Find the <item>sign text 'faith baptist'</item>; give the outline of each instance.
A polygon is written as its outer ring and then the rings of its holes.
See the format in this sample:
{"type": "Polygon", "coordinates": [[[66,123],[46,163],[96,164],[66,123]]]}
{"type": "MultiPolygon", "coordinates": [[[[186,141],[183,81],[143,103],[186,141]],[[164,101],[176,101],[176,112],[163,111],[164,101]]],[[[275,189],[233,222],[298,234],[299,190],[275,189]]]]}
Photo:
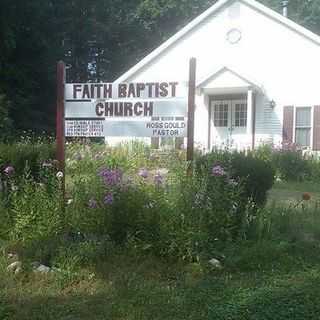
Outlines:
{"type": "Polygon", "coordinates": [[[170,117],[174,119],[187,117],[186,87],[176,82],[139,82],[137,83],[83,83],[65,84],[65,132],[66,136],[83,136],[87,137],[104,136],[114,136],[153,137],[157,136],[178,137],[182,137],[186,136],[186,125],[183,119],[182,124],[172,121],[158,122],[158,128],[154,128],[155,124],[151,119],[155,118],[170,117]],[[121,121],[126,119],[130,119],[135,121],[121,121]]]}

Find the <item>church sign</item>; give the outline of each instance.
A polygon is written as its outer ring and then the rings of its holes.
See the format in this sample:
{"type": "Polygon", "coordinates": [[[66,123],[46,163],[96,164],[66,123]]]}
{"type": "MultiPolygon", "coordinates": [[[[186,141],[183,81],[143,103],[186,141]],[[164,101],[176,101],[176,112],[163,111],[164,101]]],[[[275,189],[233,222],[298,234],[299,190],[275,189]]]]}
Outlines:
{"type": "Polygon", "coordinates": [[[186,123],[184,120],[176,121],[161,121],[152,119],[171,118],[187,118],[187,93],[185,87],[178,82],[142,82],[140,83],[83,83],[65,84],[65,135],[69,137],[119,137],[123,136],[136,137],[186,137],[186,123]]]}
{"type": "MultiPolygon", "coordinates": [[[[195,82],[196,66],[196,59],[191,57],[189,67],[189,80],[188,84],[173,82],[105,83],[65,83],[66,71],[64,62],[60,61],[57,66],[57,106],[56,121],[57,159],[59,163],[59,169],[64,173],[65,169],[65,137],[187,137],[187,161],[193,160],[194,129],[195,82]]],[[[64,195],[65,189],[64,174],[62,188],[64,195]]]]}
{"type": "Polygon", "coordinates": [[[143,120],[125,121],[111,120],[89,119],[67,119],[65,122],[65,136],[68,137],[131,137],[187,137],[187,126],[186,121],[171,121],[143,120]]]}

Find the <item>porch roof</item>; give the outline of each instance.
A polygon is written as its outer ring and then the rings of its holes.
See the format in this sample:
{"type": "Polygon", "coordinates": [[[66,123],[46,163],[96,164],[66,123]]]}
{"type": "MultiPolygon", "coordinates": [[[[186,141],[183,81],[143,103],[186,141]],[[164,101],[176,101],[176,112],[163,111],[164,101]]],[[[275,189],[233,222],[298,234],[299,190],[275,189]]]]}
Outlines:
{"type": "Polygon", "coordinates": [[[236,93],[247,90],[250,88],[256,91],[263,92],[263,87],[256,82],[246,76],[244,76],[228,67],[225,66],[215,71],[210,73],[196,84],[197,89],[206,91],[223,92],[229,93],[230,92],[234,92],[236,93]]]}

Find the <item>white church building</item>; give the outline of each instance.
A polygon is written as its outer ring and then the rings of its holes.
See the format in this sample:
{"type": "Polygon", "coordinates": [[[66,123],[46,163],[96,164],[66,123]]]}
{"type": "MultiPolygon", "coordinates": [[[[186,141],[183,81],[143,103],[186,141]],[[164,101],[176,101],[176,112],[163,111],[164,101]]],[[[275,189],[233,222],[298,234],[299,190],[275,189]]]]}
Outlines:
{"type": "Polygon", "coordinates": [[[220,0],[170,38],[120,77],[114,82],[144,82],[177,81],[187,84],[189,75],[189,59],[194,56],[197,60],[196,81],[195,132],[195,144],[208,151],[214,147],[227,147],[239,149],[254,148],[262,144],[271,143],[278,145],[283,142],[294,142],[305,148],[320,151],[320,37],[282,15],[253,0],[220,0]]]}

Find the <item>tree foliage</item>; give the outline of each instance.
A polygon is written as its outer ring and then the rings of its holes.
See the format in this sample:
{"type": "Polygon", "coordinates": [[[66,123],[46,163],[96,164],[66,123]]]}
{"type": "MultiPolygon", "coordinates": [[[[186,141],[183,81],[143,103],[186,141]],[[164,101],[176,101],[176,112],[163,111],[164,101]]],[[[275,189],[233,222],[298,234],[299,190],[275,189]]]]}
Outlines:
{"type": "MultiPolygon", "coordinates": [[[[6,103],[1,102],[1,112],[5,112],[12,121],[15,129],[54,130],[55,82],[56,61],[63,59],[68,63],[67,80],[71,82],[80,81],[112,81],[183,26],[215,2],[215,0],[96,0],[49,0],[45,1],[37,0],[2,0],[0,8],[0,94],[5,96],[6,103]]],[[[289,0],[289,17],[317,33],[320,33],[320,0],[289,0]]],[[[264,4],[281,12],[281,0],[262,0],[264,4]]],[[[0,123],[2,135],[4,129],[2,120],[0,123]]]]}

